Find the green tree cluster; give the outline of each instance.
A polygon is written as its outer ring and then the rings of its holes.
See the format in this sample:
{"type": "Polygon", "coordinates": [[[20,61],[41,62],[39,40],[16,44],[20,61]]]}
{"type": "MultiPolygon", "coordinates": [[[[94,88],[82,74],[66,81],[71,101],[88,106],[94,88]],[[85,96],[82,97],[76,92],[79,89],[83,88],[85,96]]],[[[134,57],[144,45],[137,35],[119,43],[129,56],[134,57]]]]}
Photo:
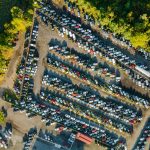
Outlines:
{"type": "Polygon", "coordinates": [[[38,6],[36,0],[24,0],[26,1],[21,1],[22,3],[21,8],[15,6],[10,10],[11,14],[11,21],[5,24],[4,25],[4,31],[0,33],[0,83],[2,79],[3,80],[4,75],[7,70],[7,67],[10,59],[12,55],[13,49],[13,44],[15,43],[15,39],[17,39],[18,34],[21,32],[25,32],[27,28],[31,26],[32,24],[32,20],[34,12],[34,8],[37,8],[38,6]]]}
{"type": "Polygon", "coordinates": [[[75,2],[78,6],[81,11],[84,10],[84,12],[86,12],[90,15],[94,17],[96,21],[100,22],[100,25],[105,27],[109,29],[113,32],[124,37],[129,40],[130,40],[131,44],[136,48],[144,48],[145,50],[150,52],[150,1],[148,0],[120,0],[70,0],[71,2],[75,2]]]}
{"type": "Polygon", "coordinates": [[[4,123],[5,120],[4,115],[2,111],[0,111],[0,122],[1,124],[4,123]]]}
{"type": "Polygon", "coordinates": [[[14,92],[15,91],[13,91],[10,89],[5,89],[3,93],[3,99],[7,101],[18,100],[18,98],[14,92]]]}

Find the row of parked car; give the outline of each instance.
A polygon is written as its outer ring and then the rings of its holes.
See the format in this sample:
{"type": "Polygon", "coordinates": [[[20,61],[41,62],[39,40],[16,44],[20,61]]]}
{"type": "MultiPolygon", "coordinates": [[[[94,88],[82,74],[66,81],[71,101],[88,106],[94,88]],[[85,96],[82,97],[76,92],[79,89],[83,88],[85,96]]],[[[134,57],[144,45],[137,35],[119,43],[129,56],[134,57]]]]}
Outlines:
{"type": "Polygon", "coordinates": [[[23,80],[25,69],[25,67],[26,63],[25,63],[27,58],[28,50],[30,39],[30,28],[28,28],[25,34],[25,36],[24,49],[20,64],[18,65],[16,73],[17,75],[17,77],[14,84],[14,89],[16,94],[19,95],[20,95],[21,88],[22,82],[23,84],[23,80]]]}
{"type": "Polygon", "coordinates": [[[89,72],[85,71],[79,67],[75,66],[72,66],[72,64],[66,60],[67,61],[63,61],[59,56],[59,59],[56,55],[52,54],[49,52],[47,56],[47,62],[48,64],[53,66],[61,70],[67,74],[71,74],[69,75],[80,78],[84,81],[87,81],[88,83],[92,83],[101,87],[105,87],[107,89],[111,90],[112,92],[128,98],[134,102],[140,105],[141,104],[148,108],[149,107],[149,103],[148,98],[144,98],[140,96],[132,96],[132,93],[127,92],[127,90],[124,90],[124,88],[118,85],[113,84],[113,86],[111,83],[109,84],[108,85],[104,79],[98,76],[94,76],[94,78],[89,72]]]}
{"type": "MultiPolygon", "coordinates": [[[[146,122],[144,127],[141,132],[140,135],[137,140],[132,150],[145,150],[145,146],[148,142],[149,144],[150,136],[150,118],[148,118],[147,122],[146,122]]],[[[149,146],[150,146],[150,144],[147,148],[149,148],[150,148],[149,146]]]]}
{"type": "Polygon", "coordinates": [[[23,150],[29,150],[30,148],[34,137],[37,133],[37,129],[35,128],[31,128],[28,133],[24,135],[23,140],[24,145],[23,150]]]}
{"type": "MultiPolygon", "coordinates": [[[[84,19],[90,26],[95,25],[95,20],[93,16],[91,15],[90,15],[83,10],[81,11],[84,13],[81,13],[81,12],[78,5],[76,5],[76,3],[69,0],[65,0],[65,3],[67,7],[64,8],[66,9],[73,15],[75,15],[80,18],[82,14],[84,18],[84,19]],[[74,13],[77,12],[76,14],[74,13]]],[[[105,38],[108,38],[109,34],[111,34],[113,38],[112,39],[113,42],[117,43],[122,46],[123,46],[123,45],[129,49],[131,48],[135,49],[132,46],[132,45],[129,40],[126,39],[120,35],[115,33],[112,33],[109,29],[108,30],[106,26],[101,26],[99,21],[99,23],[97,24],[101,29],[104,36],[105,34],[105,38]]],[[[136,55],[140,55],[141,56],[145,59],[150,60],[150,54],[144,50],[142,49],[136,49],[135,51],[136,55]]]]}
{"type": "Polygon", "coordinates": [[[78,132],[78,131],[82,133],[92,137],[96,139],[103,145],[109,147],[107,148],[112,148],[117,146],[121,144],[124,145],[125,145],[126,141],[123,137],[119,137],[115,134],[114,133],[109,131],[95,123],[91,122],[90,123],[87,119],[79,117],[79,116],[66,110],[63,110],[59,107],[55,105],[51,105],[51,104],[45,101],[42,101],[35,98],[32,99],[32,101],[28,100],[19,102],[11,97],[8,99],[7,100],[12,103],[13,107],[18,109],[18,111],[24,111],[26,110],[27,115],[32,114],[33,114],[32,118],[33,116],[40,115],[43,121],[46,122],[47,120],[51,120],[58,123],[63,125],[65,127],[70,128],[78,132]]]}
{"type": "Polygon", "coordinates": [[[58,134],[56,135],[55,136],[52,132],[45,130],[40,129],[38,136],[38,140],[39,140],[43,141],[41,140],[47,141],[47,142],[52,144],[56,146],[54,147],[56,147],[63,150],[68,149],[70,149],[71,148],[69,143],[67,141],[69,137],[70,133],[70,131],[69,133],[67,129],[67,131],[62,133],[63,130],[65,130],[64,126],[63,126],[60,124],[56,124],[55,132],[56,131],[58,131],[58,134]]]}
{"type": "Polygon", "coordinates": [[[65,7],[72,15],[76,15],[75,9],[77,11],[77,15],[80,19],[82,14],[83,16],[85,21],[92,26],[93,25],[95,25],[95,20],[93,16],[92,15],[88,15],[88,13],[84,12],[84,14],[81,13],[79,8],[76,4],[75,2],[72,2],[68,0],[65,0],[65,5],[66,3],[67,7],[65,7]]]}
{"type": "Polygon", "coordinates": [[[149,90],[150,88],[150,80],[149,79],[145,79],[143,78],[139,75],[134,72],[135,71],[130,70],[129,72],[128,70],[129,76],[129,78],[132,79],[133,82],[140,87],[142,87],[144,89],[149,90]]]}
{"type": "Polygon", "coordinates": [[[44,132],[43,130],[40,130],[38,136],[38,137],[47,141],[54,142],[55,142],[54,135],[51,133],[47,131],[44,132]]]}
{"type": "Polygon", "coordinates": [[[71,127],[76,130],[77,128],[78,130],[78,131],[86,135],[99,140],[101,142],[102,146],[103,144],[109,148],[113,148],[117,146],[119,141],[120,141],[121,144],[123,144],[125,142],[124,139],[120,138],[122,139],[121,142],[112,132],[111,135],[109,131],[104,129],[99,126],[99,129],[92,125],[92,123],[88,124],[89,123],[83,123],[83,118],[82,120],[72,116],[73,115],[67,114],[65,114],[66,121],[65,124],[66,127],[71,127]]]}
{"type": "Polygon", "coordinates": [[[65,61],[61,59],[55,55],[50,53],[48,53],[47,58],[47,64],[56,68],[57,68],[66,74],[68,74],[76,78],[78,77],[79,78],[83,80],[84,81],[88,82],[90,85],[90,83],[95,84],[101,87],[104,86],[102,87],[107,87],[107,85],[106,81],[102,78],[98,76],[92,76],[87,70],[83,70],[81,67],[77,66],[74,65],[74,67],[69,61],[65,61]]]}
{"type": "Polygon", "coordinates": [[[103,111],[99,109],[98,110],[96,109],[90,108],[87,103],[81,100],[80,101],[74,100],[68,97],[60,92],[56,91],[52,91],[47,89],[42,88],[40,94],[40,98],[42,101],[46,101],[51,103],[52,104],[57,105],[61,107],[69,108],[74,112],[78,113],[86,118],[91,118],[96,122],[98,122],[103,125],[104,124],[106,124],[112,126],[111,130],[113,128],[119,129],[121,133],[122,131],[127,132],[131,134],[133,133],[133,126],[123,122],[124,121],[119,120],[116,118],[109,115],[103,111]]]}
{"type": "Polygon", "coordinates": [[[64,90],[67,97],[78,101],[82,101],[83,104],[87,104],[92,108],[100,110],[98,109],[100,109],[107,113],[111,116],[115,118],[117,118],[127,123],[129,123],[133,124],[141,120],[142,116],[142,112],[137,110],[136,108],[123,103],[115,99],[109,98],[103,98],[99,93],[88,87],[79,85],[76,85],[71,82],[71,80],[64,76],[60,76],[57,74],[49,71],[45,71],[45,72],[42,83],[46,85],[51,86],[57,87],[57,89],[59,89],[64,90]]]}
{"type": "MultiPolygon", "coordinates": [[[[77,13],[76,16],[78,16],[80,18],[82,14],[84,18],[84,19],[90,26],[95,25],[96,25],[95,22],[95,20],[93,16],[88,14],[88,13],[84,11],[86,10],[83,10],[81,11],[85,13],[81,13],[81,12],[78,5],[76,5],[76,3],[69,0],[65,0],[65,3],[67,7],[64,7],[73,15],[75,15],[75,9],[77,13]]],[[[117,34],[113,34],[113,40],[118,40],[120,45],[128,45],[128,48],[132,47],[131,43],[129,42],[130,41],[117,34]]],[[[111,33],[113,33],[105,26],[101,26],[99,22],[97,25],[102,28],[101,29],[104,33],[105,31],[107,35],[111,33]]],[[[106,36],[105,36],[106,38],[108,37],[106,36]]]]}
{"type": "MultiPolygon", "coordinates": [[[[81,12],[78,5],[76,5],[76,3],[69,0],[65,0],[65,4],[67,5],[66,9],[70,12],[71,12],[72,15],[75,15],[75,10],[77,11],[77,15],[80,19],[81,15],[81,13],[84,17],[85,21],[89,22],[87,23],[91,25],[93,25],[94,24],[95,26],[95,21],[94,17],[88,14],[82,10],[83,14],[81,12]],[[73,10],[73,14],[72,12],[73,10]]],[[[107,36],[105,36],[107,39],[108,35],[108,34],[112,33],[113,39],[113,41],[117,39],[117,42],[119,39],[119,44],[122,45],[128,45],[128,48],[132,47],[132,45],[129,40],[126,39],[120,35],[115,33],[113,33],[108,29],[106,29],[108,28],[104,26],[100,26],[102,31],[106,33],[107,36]]],[[[142,49],[137,49],[136,51],[136,55],[140,55],[144,57],[146,59],[150,60],[150,54],[144,50],[142,49]]]]}
{"type": "MultiPolygon", "coordinates": [[[[141,83],[142,84],[144,84],[144,87],[147,88],[149,87],[149,83],[147,79],[146,80],[140,77],[141,83]]],[[[132,69],[127,67],[127,68],[123,65],[121,66],[125,67],[126,72],[130,73],[131,71],[132,73],[132,69]]],[[[105,48],[110,48],[110,50],[113,50],[114,48],[111,49],[109,46],[105,46],[105,48]]],[[[52,11],[52,15],[53,13],[56,14],[56,13],[53,9],[52,11]]],[[[86,44],[86,43],[85,41],[83,45],[84,45],[83,48],[86,44]]],[[[131,66],[132,64],[133,63],[135,62],[132,62],[132,59],[131,61],[131,66]]],[[[48,19],[49,21],[48,16],[46,20],[48,21],[48,19]]],[[[97,50],[97,51],[99,54],[101,53],[97,50]]],[[[115,54],[118,55],[120,55],[120,53],[115,54]]],[[[136,77],[132,78],[134,81],[135,78],[136,77]]],[[[63,28],[62,26],[62,32],[63,30],[64,26],[63,28]]],[[[84,41],[84,39],[81,40],[84,41]]],[[[80,42],[82,41],[80,40],[79,40],[80,42]]],[[[122,96],[124,96],[123,93],[122,96]]],[[[138,101],[141,102],[141,101],[142,100],[138,101]]],[[[66,30],[68,31],[67,28],[66,30]]],[[[41,13],[40,15],[42,15],[41,13]]],[[[112,60],[114,60],[113,58],[112,60]]],[[[140,76],[139,74],[138,76],[140,76]]],[[[43,7],[46,8],[44,10],[47,8],[43,7]]],[[[46,19],[46,16],[45,17],[46,19]]],[[[50,22],[51,22],[51,21],[50,20],[50,22]]],[[[70,33],[70,35],[71,35],[71,34],[70,33]]],[[[74,37],[74,36],[73,35],[73,37],[74,37]]],[[[95,47],[95,49],[96,49],[96,48],[95,47]]],[[[107,56],[106,57],[107,59],[107,56]]],[[[108,59],[109,59],[109,58],[108,57],[108,59]]],[[[119,62],[118,61],[118,63],[119,63],[119,62]]],[[[135,73],[135,72],[134,71],[134,73],[135,73]]],[[[143,86],[142,85],[142,87],[143,87],[143,86]]],[[[112,87],[111,86],[111,88],[112,88],[112,87]]],[[[114,89],[114,91],[115,91],[115,90],[114,89]]],[[[126,94],[125,93],[125,95],[126,95],[126,94]]]]}
{"type": "Polygon", "coordinates": [[[12,133],[12,127],[11,123],[9,123],[7,122],[5,127],[4,130],[1,126],[0,133],[0,148],[4,148],[7,149],[9,144],[9,140],[11,139],[12,133]]]}
{"type": "Polygon", "coordinates": [[[22,58],[20,63],[17,69],[17,78],[14,85],[14,89],[17,95],[21,96],[23,98],[27,98],[24,96],[30,96],[30,93],[26,92],[28,91],[32,91],[33,87],[33,80],[32,76],[34,76],[36,72],[37,68],[37,64],[39,56],[38,51],[36,47],[36,41],[38,34],[38,23],[36,19],[35,19],[31,35],[30,34],[30,29],[28,29],[25,35],[25,46],[22,58]]]}
{"type": "Polygon", "coordinates": [[[142,56],[146,59],[150,60],[150,53],[145,51],[144,49],[138,49],[137,53],[136,51],[137,54],[142,56]]]}
{"type": "Polygon", "coordinates": [[[64,58],[71,60],[71,62],[78,64],[82,67],[83,66],[87,68],[85,69],[89,69],[92,73],[93,70],[96,74],[100,75],[104,75],[108,77],[108,76],[114,78],[116,77],[117,79],[120,78],[119,73],[117,73],[114,67],[111,67],[105,62],[106,63],[98,61],[96,57],[94,56],[93,58],[90,54],[86,54],[79,52],[76,50],[72,48],[69,48],[59,41],[55,41],[55,44],[52,40],[49,45],[49,48],[50,52],[54,51],[60,54],[60,56],[64,56],[64,58]],[[61,44],[58,44],[59,43],[61,44]]]}
{"type": "MultiPolygon", "coordinates": [[[[140,77],[141,82],[140,80],[140,82],[143,86],[141,87],[147,88],[145,89],[149,88],[149,81],[144,79],[140,77]]],[[[135,72],[130,69],[132,68],[125,68],[127,69],[126,72],[128,72],[130,74],[132,72],[134,72],[135,75],[135,72]]],[[[143,101],[142,103],[143,100],[141,100],[137,99],[138,102],[143,104],[143,101]]],[[[105,48],[109,48],[110,50],[114,50],[114,48],[110,48],[108,45],[108,47],[106,46],[105,48]]],[[[119,51],[118,53],[115,54],[119,56],[120,54],[120,53],[119,51]]],[[[134,59],[131,59],[131,63],[131,64],[135,62],[132,61],[134,59]]],[[[120,94],[123,96],[128,95],[126,94],[120,94]]],[[[55,14],[57,13],[53,11],[55,10],[51,11],[55,14]]],[[[131,79],[133,79],[133,81],[134,81],[136,77],[135,77],[131,79]]],[[[146,106],[147,108],[147,104],[144,104],[146,106]]],[[[83,44],[86,45],[86,42],[83,44]]],[[[110,84],[111,90],[113,87],[112,88],[110,84]]],[[[63,28],[64,28],[63,26],[62,30],[63,32],[63,28]]],[[[138,85],[140,85],[139,82],[138,85]]],[[[115,92],[115,90],[112,91],[115,92]]],[[[136,101],[136,99],[133,100],[136,101]]],[[[139,76],[141,75],[136,75],[139,76]]],[[[80,39],[79,41],[81,41],[80,39]]],[[[47,19],[48,19],[48,18],[47,17],[47,19]]],[[[67,30],[67,29],[66,28],[66,30],[67,30]]],[[[73,35],[73,37],[74,37],[74,36],[73,35]]],[[[141,98],[140,97],[140,99],[141,99],[141,98]]],[[[145,103],[145,102],[144,101],[144,103],[145,103]]]]}
{"type": "Polygon", "coordinates": [[[29,49],[29,51],[26,63],[26,69],[25,73],[30,74],[32,76],[34,76],[37,70],[37,64],[39,57],[38,51],[36,47],[36,42],[38,35],[38,28],[39,28],[37,20],[35,18],[35,20],[32,31],[30,44],[29,49]]]}
{"type": "MultiPolygon", "coordinates": [[[[62,34],[66,34],[66,29],[67,31],[68,37],[73,39],[74,35],[76,40],[77,41],[81,41],[82,44],[86,43],[85,42],[89,43],[93,46],[95,47],[95,52],[99,53],[99,52],[106,57],[106,56],[111,59],[113,59],[125,69],[126,69],[126,66],[129,70],[133,63],[135,65],[139,63],[139,58],[140,56],[137,57],[132,55],[128,52],[119,48],[120,47],[115,46],[110,42],[107,40],[106,40],[99,36],[97,32],[92,30],[91,28],[86,25],[82,24],[81,20],[77,19],[76,17],[71,15],[64,11],[62,13],[61,10],[56,9],[52,4],[50,5],[46,5],[40,9],[40,12],[38,13],[45,21],[48,26],[48,23],[55,25],[62,34]],[[63,29],[63,28],[65,28],[64,32],[63,29]]],[[[140,63],[142,63],[141,67],[148,70],[150,69],[147,61],[142,58],[141,57],[142,62],[140,63]]],[[[84,45],[85,47],[87,46],[85,45],[84,45]]],[[[134,70],[133,67],[132,70],[134,70]]]]}
{"type": "Polygon", "coordinates": [[[149,97],[147,96],[145,96],[134,90],[133,89],[124,87],[121,82],[117,84],[113,84],[108,88],[115,93],[117,93],[122,96],[126,97],[134,102],[139,105],[141,105],[141,104],[146,108],[148,109],[150,105],[149,97]]]}

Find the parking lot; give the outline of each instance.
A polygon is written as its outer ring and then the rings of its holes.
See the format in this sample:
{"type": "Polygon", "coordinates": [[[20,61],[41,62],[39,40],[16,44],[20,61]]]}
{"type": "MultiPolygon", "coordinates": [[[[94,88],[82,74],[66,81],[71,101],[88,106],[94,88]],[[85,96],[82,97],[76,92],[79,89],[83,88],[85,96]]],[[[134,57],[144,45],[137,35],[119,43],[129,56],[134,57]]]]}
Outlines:
{"type": "Polygon", "coordinates": [[[133,150],[135,149],[136,150],[144,150],[145,149],[145,145],[148,143],[149,145],[149,141],[150,129],[150,118],[148,118],[144,126],[144,127],[141,132],[138,138],[137,139],[137,140],[134,146],[133,145],[133,150]]]}
{"type": "MultiPolygon", "coordinates": [[[[62,34],[63,35],[66,31],[62,29],[60,29],[60,26],[63,26],[67,31],[67,33],[70,37],[71,39],[73,36],[73,39],[78,41],[77,37],[79,36],[81,37],[80,33],[81,34],[82,33],[84,34],[80,40],[79,43],[81,45],[87,40],[89,44],[88,46],[90,47],[90,44],[95,46],[99,48],[105,48],[104,52],[106,49],[111,51],[115,48],[117,49],[117,47],[111,45],[108,41],[103,39],[103,40],[104,41],[100,44],[98,44],[98,42],[94,41],[97,40],[97,39],[102,40],[99,36],[96,37],[91,34],[95,34],[97,33],[92,33],[90,29],[87,29],[88,27],[87,28],[84,24],[82,28],[79,19],[80,21],[80,19],[73,17],[75,16],[70,16],[68,12],[68,15],[66,12],[66,15],[63,15],[63,20],[62,18],[58,18],[57,23],[58,27],[60,30],[60,34],[62,34]],[[72,24],[70,25],[69,19],[72,18],[72,24]],[[88,30],[86,34],[86,31],[85,32],[83,28],[84,28],[88,30]],[[68,24],[70,27],[69,31],[68,29],[68,24]],[[76,19],[76,22],[75,20],[73,21],[73,19],[76,19]],[[94,40],[91,40],[92,37],[94,40]],[[87,35],[88,32],[88,37],[87,35]],[[59,19],[59,23],[58,21],[59,19]],[[78,19],[78,23],[77,21],[78,19]],[[84,41],[83,39],[84,37],[84,41]],[[107,43],[107,47],[106,45],[107,43]],[[93,43],[94,42],[94,45],[93,43]]],[[[117,52],[109,53],[107,51],[107,56],[111,56],[112,57],[121,65],[123,60],[124,61],[126,61],[123,63],[128,63],[121,67],[127,67],[129,63],[130,67],[131,67],[135,64],[139,64],[139,62],[138,61],[140,56],[135,56],[137,57],[136,60],[133,60],[133,56],[120,49],[118,49],[121,52],[117,52]],[[126,55],[130,56],[131,57],[126,57],[126,55]]],[[[59,13],[61,13],[61,10],[57,10],[51,6],[46,7],[42,11],[43,14],[39,14],[42,15],[45,13],[46,13],[50,10],[47,10],[52,8],[48,15],[49,16],[45,15],[45,20],[44,18],[45,23],[48,23],[46,19],[48,19],[48,18],[53,20],[55,24],[56,21],[52,19],[53,17],[54,15],[56,19],[57,18],[59,13]],[[58,14],[56,13],[57,11],[58,13],[58,14]]],[[[139,65],[145,69],[149,70],[148,63],[143,58],[143,62],[141,62],[145,64],[139,65]]],[[[135,68],[134,72],[138,73],[143,74],[142,76],[146,77],[148,74],[146,76],[145,72],[137,71],[137,68],[135,68]]],[[[52,25],[53,27],[53,22],[52,25]]]]}
{"type": "MultiPolygon", "coordinates": [[[[19,102],[11,97],[4,96],[7,101],[12,103],[13,108],[13,112],[20,111],[18,112],[26,113],[27,118],[33,120],[39,116],[46,126],[51,126],[52,122],[56,122],[62,126],[72,130],[83,134],[95,139],[95,143],[102,145],[108,149],[115,148],[120,148],[124,149],[128,144],[128,137],[135,135],[136,127],[141,124],[141,122],[145,114],[145,110],[149,109],[150,101],[149,103],[148,96],[143,95],[138,92],[125,87],[121,82],[122,72],[117,68],[119,64],[122,70],[123,69],[130,74],[131,81],[136,74],[135,80],[137,79],[144,83],[139,87],[145,90],[150,87],[146,77],[132,68],[136,60],[132,62],[129,60],[128,56],[132,58],[131,54],[125,53],[122,49],[118,54],[111,46],[108,42],[104,40],[94,31],[93,31],[87,26],[83,24],[77,19],[71,16],[65,12],[64,15],[60,15],[61,10],[56,11],[50,4],[45,7],[42,7],[37,13],[37,18],[34,19],[33,29],[27,31],[25,35],[25,42],[23,55],[16,71],[17,75],[14,86],[14,90],[20,102],[19,102]],[[130,62],[124,66],[121,64],[128,60],[130,62]],[[105,61],[100,57],[106,57],[105,61]],[[118,57],[124,59],[118,61],[118,57]],[[56,19],[60,20],[61,26],[59,23],[56,19]],[[125,58],[124,55],[128,55],[125,58]]],[[[41,145],[40,141],[36,141],[35,145],[41,145]]],[[[142,62],[147,66],[147,61],[142,62]]],[[[44,144],[45,150],[48,144],[44,144]]],[[[30,145],[25,148],[28,149],[30,145]]],[[[137,85],[139,86],[139,81],[137,85]]]]}
{"type": "MultiPolygon", "coordinates": [[[[72,33],[69,32],[71,31],[68,31],[68,26],[66,30],[67,30],[67,31],[63,30],[63,27],[62,30],[60,26],[58,26],[58,29],[62,31],[59,31],[59,34],[64,37],[65,34],[70,34],[68,36],[71,36],[68,38],[72,38],[72,36],[74,36],[73,37],[75,41],[77,37],[75,39],[75,34],[73,33],[73,35],[72,34],[72,33]]],[[[81,45],[80,41],[82,41],[82,40],[79,40],[79,42],[78,41],[77,39],[78,45],[79,47],[83,47],[83,43],[85,43],[84,40],[81,45]]],[[[139,84],[141,84],[139,86],[141,86],[144,88],[146,86],[147,88],[146,84],[148,85],[149,84],[145,83],[142,84],[142,86],[141,83],[140,82],[142,81],[139,82],[138,83],[139,84]],[[144,84],[145,84],[144,86],[143,84],[144,84]]],[[[86,46],[87,48],[86,49],[90,48],[90,44],[86,46]]],[[[45,22],[48,26],[48,23],[46,19],[45,22]]],[[[52,22],[52,27],[53,28],[54,28],[53,25],[54,26],[52,22]]],[[[56,16],[58,15],[54,12],[54,13],[56,16]]],[[[65,25],[67,22],[66,20],[66,23],[64,19],[65,25]]],[[[98,51],[95,52],[93,51],[95,55],[95,53],[98,51]]],[[[44,12],[46,9],[48,8],[44,9],[44,12]]],[[[49,18],[44,18],[47,19],[48,19],[49,18]]],[[[78,26],[77,30],[79,28],[78,26]]],[[[134,82],[136,80],[135,78],[134,82]]],[[[55,22],[54,19],[53,21],[55,22]]],[[[71,29],[72,31],[72,26],[71,29]]],[[[53,9],[52,11],[54,11],[53,9]]],[[[40,15],[42,15],[41,13],[40,15]]],[[[45,17],[47,17],[46,15],[45,17]]],[[[63,17],[65,18],[65,16],[63,17]]],[[[91,49],[93,50],[93,48],[91,49]]],[[[137,85],[137,81],[136,83],[137,85]]]]}

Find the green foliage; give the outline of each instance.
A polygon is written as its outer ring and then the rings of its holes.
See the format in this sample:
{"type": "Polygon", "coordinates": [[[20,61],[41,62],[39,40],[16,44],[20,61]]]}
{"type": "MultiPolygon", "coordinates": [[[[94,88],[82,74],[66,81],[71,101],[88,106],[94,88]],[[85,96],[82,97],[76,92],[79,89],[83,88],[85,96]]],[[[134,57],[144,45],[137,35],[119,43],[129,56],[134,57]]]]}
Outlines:
{"type": "Polygon", "coordinates": [[[14,7],[11,9],[12,19],[10,23],[9,24],[5,24],[5,33],[9,35],[15,35],[19,32],[24,32],[26,29],[27,28],[30,26],[31,26],[32,23],[33,11],[32,9],[27,9],[25,13],[23,13],[23,11],[19,8],[15,6],[16,7],[14,7]]]}
{"type": "Polygon", "coordinates": [[[12,44],[13,46],[14,40],[18,35],[19,32],[25,32],[25,31],[28,27],[32,25],[32,19],[34,12],[34,7],[38,7],[38,6],[35,2],[35,0],[30,0],[32,1],[20,1],[21,4],[22,2],[22,8],[16,6],[12,7],[10,11],[11,13],[11,18],[12,18],[10,22],[6,23],[5,22],[4,28],[4,32],[0,33],[0,82],[2,78],[7,70],[8,62],[10,59],[12,55],[13,49],[12,44]]]}
{"type": "Polygon", "coordinates": [[[84,10],[86,12],[90,15],[94,17],[96,21],[99,21],[101,26],[105,26],[109,29],[115,33],[117,33],[123,36],[127,39],[131,41],[132,45],[136,48],[140,47],[145,48],[145,50],[149,51],[150,47],[150,22],[149,24],[150,16],[150,1],[148,0],[120,0],[71,0],[69,1],[75,2],[78,6],[80,10],[84,10]]]}
{"type": "Polygon", "coordinates": [[[3,97],[6,101],[17,100],[18,100],[17,96],[16,95],[13,91],[9,89],[5,89],[3,93],[3,97]]]}
{"type": "Polygon", "coordinates": [[[5,120],[3,112],[0,111],[0,123],[4,123],[4,119],[5,120]]]}
{"type": "Polygon", "coordinates": [[[144,33],[135,33],[137,34],[131,37],[130,36],[131,44],[132,42],[134,47],[138,47],[147,48],[147,44],[149,39],[148,35],[144,33]]]}
{"type": "Polygon", "coordinates": [[[11,10],[11,12],[12,18],[23,18],[23,11],[18,7],[14,6],[11,10]]]}

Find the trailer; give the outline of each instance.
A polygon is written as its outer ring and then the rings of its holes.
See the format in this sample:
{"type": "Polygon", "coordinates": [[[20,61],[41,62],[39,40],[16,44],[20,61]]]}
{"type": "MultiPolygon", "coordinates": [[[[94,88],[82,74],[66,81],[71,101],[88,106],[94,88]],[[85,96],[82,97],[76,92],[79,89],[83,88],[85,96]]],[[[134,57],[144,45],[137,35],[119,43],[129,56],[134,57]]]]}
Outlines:
{"type": "Polygon", "coordinates": [[[146,70],[138,66],[135,66],[135,70],[139,71],[140,72],[149,78],[150,78],[150,72],[149,72],[146,70]]]}
{"type": "Polygon", "coordinates": [[[77,139],[87,144],[91,144],[93,141],[93,139],[85,135],[78,132],[76,136],[76,140],[77,139]]]}

